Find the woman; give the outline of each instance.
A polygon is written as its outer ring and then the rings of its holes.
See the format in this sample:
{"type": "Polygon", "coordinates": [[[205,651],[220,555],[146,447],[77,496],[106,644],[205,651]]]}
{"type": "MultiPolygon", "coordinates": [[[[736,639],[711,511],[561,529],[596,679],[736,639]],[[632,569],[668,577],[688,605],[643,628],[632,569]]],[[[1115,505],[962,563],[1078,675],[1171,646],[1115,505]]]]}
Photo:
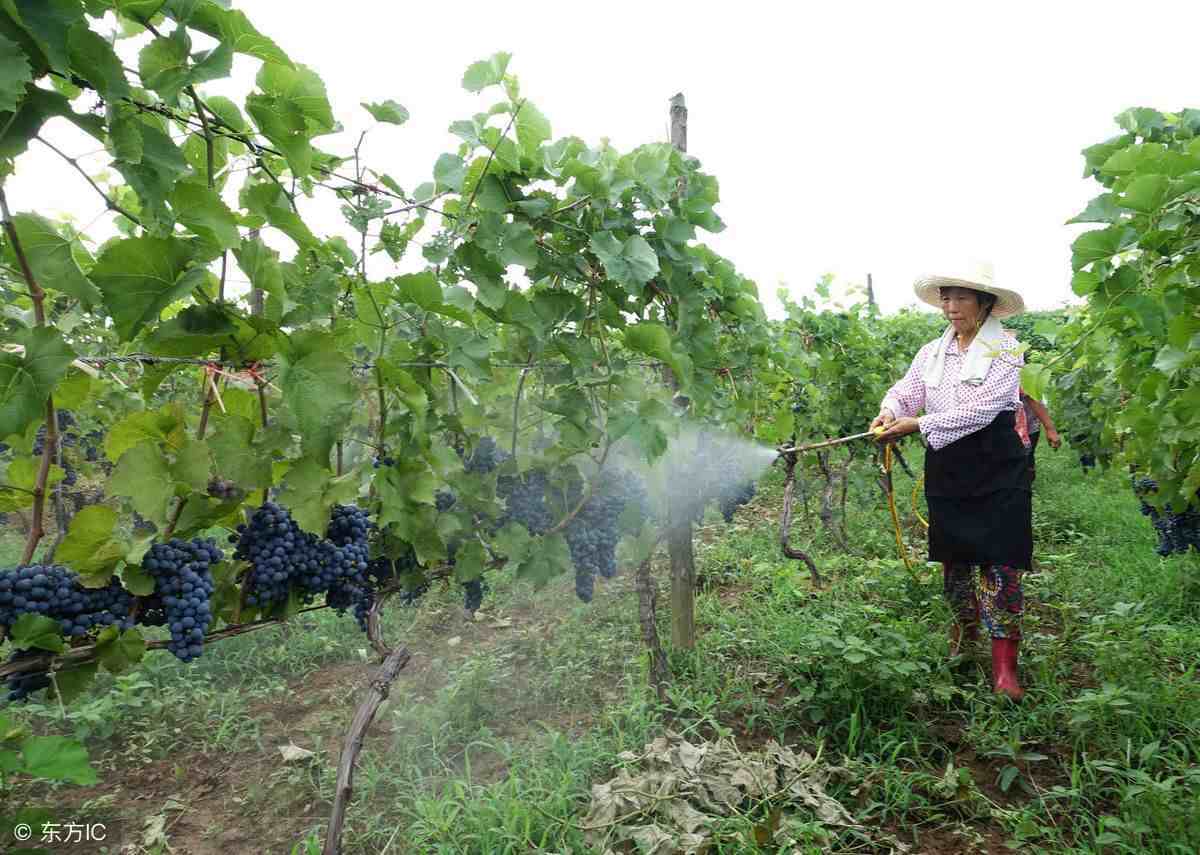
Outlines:
{"type": "Polygon", "coordinates": [[[990,270],[981,268],[961,277],[927,276],[913,285],[919,299],[941,308],[950,325],[942,336],[920,348],[906,376],[890,389],[871,428],[884,428],[878,440],[885,443],[919,431],[926,441],[925,489],[929,510],[929,559],[943,563],[945,594],[957,617],[951,632],[951,655],[958,655],[964,643],[975,638],[981,618],[992,639],[993,689],[1017,701],[1024,695],[1016,674],[1023,598],[1020,574],[1032,565],[1031,507],[1027,452],[1015,428],[1019,397],[1019,373],[1023,362],[1014,337],[998,322],[1025,309],[1020,294],[994,286],[990,270]]]}

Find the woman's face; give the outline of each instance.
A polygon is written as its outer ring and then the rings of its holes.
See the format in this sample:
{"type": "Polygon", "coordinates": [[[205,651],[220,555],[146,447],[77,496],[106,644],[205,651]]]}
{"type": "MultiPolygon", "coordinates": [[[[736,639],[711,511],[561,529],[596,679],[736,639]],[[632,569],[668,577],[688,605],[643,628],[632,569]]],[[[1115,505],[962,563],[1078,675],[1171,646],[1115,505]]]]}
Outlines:
{"type": "Polygon", "coordinates": [[[944,287],[940,289],[941,306],[946,319],[955,326],[956,330],[964,332],[975,329],[980,315],[980,308],[979,295],[974,290],[958,287],[944,287]]]}

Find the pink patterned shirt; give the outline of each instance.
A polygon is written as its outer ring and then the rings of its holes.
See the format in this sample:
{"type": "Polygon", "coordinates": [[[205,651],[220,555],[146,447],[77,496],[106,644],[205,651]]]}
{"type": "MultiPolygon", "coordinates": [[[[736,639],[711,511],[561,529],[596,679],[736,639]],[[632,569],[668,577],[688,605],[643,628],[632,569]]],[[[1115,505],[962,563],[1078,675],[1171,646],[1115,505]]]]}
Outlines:
{"type": "Polygon", "coordinates": [[[959,378],[963,361],[956,338],[951,336],[947,346],[943,377],[939,387],[927,390],[923,377],[926,361],[932,358],[942,339],[932,341],[923,346],[914,359],[906,375],[887,392],[881,407],[890,410],[896,418],[915,417],[923,409],[926,414],[918,419],[919,427],[929,446],[936,450],[985,427],[1002,411],[1015,411],[1020,405],[1019,376],[1024,357],[1016,351],[1018,344],[1011,332],[1005,331],[1000,351],[994,358],[982,383],[975,385],[960,383],[959,378]]]}

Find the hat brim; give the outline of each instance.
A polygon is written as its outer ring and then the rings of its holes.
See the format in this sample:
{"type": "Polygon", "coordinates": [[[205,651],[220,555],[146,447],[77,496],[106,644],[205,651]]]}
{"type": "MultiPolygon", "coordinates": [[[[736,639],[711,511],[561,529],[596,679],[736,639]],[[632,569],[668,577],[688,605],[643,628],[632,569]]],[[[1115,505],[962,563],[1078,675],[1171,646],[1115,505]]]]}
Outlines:
{"type": "Polygon", "coordinates": [[[991,312],[992,317],[1002,319],[1019,314],[1025,310],[1024,301],[1020,294],[1014,291],[971,280],[937,275],[919,277],[914,283],[914,291],[918,299],[940,309],[941,305],[939,289],[945,287],[958,287],[991,294],[996,297],[996,303],[991,312]]]}

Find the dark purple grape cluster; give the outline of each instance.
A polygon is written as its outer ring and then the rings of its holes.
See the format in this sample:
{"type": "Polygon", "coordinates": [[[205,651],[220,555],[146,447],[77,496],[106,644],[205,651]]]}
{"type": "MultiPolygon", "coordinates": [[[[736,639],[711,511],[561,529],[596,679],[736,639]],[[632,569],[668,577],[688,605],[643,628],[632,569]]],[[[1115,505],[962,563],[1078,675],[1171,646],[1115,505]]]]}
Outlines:
{"type": "Polygon", "coordinates": [[[237,499],[240,495],[240,491],[235,482],[225,479],[215,477],[209,480],[207,488],[208,495],[223,501],[229,501],[237,499]]]}
{"type": "Polygon", "coordinates": [[[39,614],[59,621],[63,635],[67,637],[82,637],[92,629],[115,625],[126,630],[133,625],[130,614],[134,598],[115,580],[103,588],[85,588],[74,571],[59,565],[23,565],[0,572],[0,625],[11,627],[20,616],[27,613],[39,614]]]}
{"type": "Polygon", "coordinates": [[[248,605],[264,609],[286,601],[293,577],[298,570],[307,576],[320,572],[319,561],[312,548],[316,540],[315,536],[302,531],[286,509],[272,502],[266,502],[254,512],[248,524],[238,524],[236,535],[230,535],[229,541],[236,544],[234,558],[250,562],[251,568],[244,581],[247,588],[245,600],[248,605]]]}
{"type": "Polygon", "coordinates": [[[396,460],[390,456],[385,455],[383,456],[375,456],[373,463],[373,468],[379,468],[382,466],[390,467],[396,465],[396,460]]]}
{"type": "Polygon", "coordinates": [[[492,437],[484,435],[464,464],[465,470],[470,473],[486,474],[495,470],[509,455],[500,448],[492,437]]]}
{"type": "Polygon", "coordinates": [[[554,521],[553,516],[546,504],[548,481],[546,473],[541,470],[531,470],[522,475],[502,476],[498,479],[497,494],[506,502],[506,513],[500,522],[501,527],[511,521],[519,523],[534,535],[541,535],[552,526],[554,521]]]}
{"type": "MultiPolygon", "coordinates": [[[[34,693],[50,686],[51,682],[48,672],[41,670],[23,672],[11,675],[7,678],[6,683],[8,689],[7,702],[12,703],[26,700],[34,693]]],[[[34,650],[14,650],[8,661],[12,663],[44,654],[40,651],[34,650]]]]}
{"type": "Polygon", "coordinates": [[[160,605],[172,638],[167,647],[180,661],[189,662],[202,655],[204,636],[212,621],[211,598],[214,588],[211,567],[225,558],[213,539],[196,538],[190,541],[176,539],[153,545],[143,559],[142,566],[155,580],[155,608],[160,605]]]}
{"type": "Polygon", "coordinates": [[[718,494],[718,505],[723,518],[726,523],[731,523],[737,509],[752,500],[756,493],[756,484],[752,481],[747,481],[735,482],[723,482],[718,494]]]}
{"type": "Polygon", "coordinates": [[[435,504],[437,511],[443,513],[450,510],[457,502],[457,497],[451,490],[445,489],[437,492],[435,496],[435,504]]]}
{"type": "Polygon", "coordinates": [[[229,538],[238,545],[234,557],[251,562],[251,568],[245,582],[248,587],[246,603],[266,610],[286,600],[294,587],[309,603],[316,595],[325,594],[328,605],[340,610],[353,605],[360,624],[365,627],[365,616],[373,599],[373,590],[368,577],[369,563],[368,532],[372,526],[364,509],[348,505],[334,506],[324,540],[301,530],[286,509],[269,501],[255,511],[248,525],[238,525],[238,533],[229,538]]]}
{"type": "Polygon", "coordinates": [[[1181,513],[1176,513],[1168,508],[1161,511],[1148,503],[1145,497],[1158,491],[1158,485],[1154,480],[1145,478],[1133,478],[1133,487],[1135,494],[1139,497],[1142,514],[1149,517],[1158,537],[1157,554],[1164,557],[1174,554],[1185,554],[1194,549],[1200,553],[1200,512],[1196,509],[1200,503],[1200,493],[1197,494],[1197,502],[1181,513]]]}
{"type": "Polygon", "coordinates": [[[468,612],[472,614],[481,607],[485,589],[485,585],[482,579],[474,579],[462,584],[464,595],[464,609],[468,612]]]}

